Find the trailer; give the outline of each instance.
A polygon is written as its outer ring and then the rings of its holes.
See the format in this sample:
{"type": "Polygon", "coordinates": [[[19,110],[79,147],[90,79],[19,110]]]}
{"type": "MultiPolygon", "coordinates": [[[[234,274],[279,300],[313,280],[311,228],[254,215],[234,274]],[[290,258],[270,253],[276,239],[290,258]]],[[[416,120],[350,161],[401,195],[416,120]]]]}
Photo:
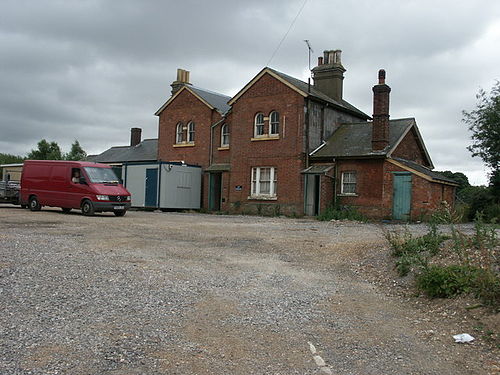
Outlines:
{"type": "Polygon", "coordinates": [[[0,181],[0,203],[9,203],[17,205],[19,202],[20,183],[17,181],[0,181]]]}
{"type": "Polygon", "coordinates": [[[123,185],[132,193],[132,207],[141,208],[154,208],[163,210],[180,209],[200,209],[201,188],[202,172],[201,167],[187,164],[180,162],[157,162],[133,163],[123,163],[122,170],[123,185]]]}

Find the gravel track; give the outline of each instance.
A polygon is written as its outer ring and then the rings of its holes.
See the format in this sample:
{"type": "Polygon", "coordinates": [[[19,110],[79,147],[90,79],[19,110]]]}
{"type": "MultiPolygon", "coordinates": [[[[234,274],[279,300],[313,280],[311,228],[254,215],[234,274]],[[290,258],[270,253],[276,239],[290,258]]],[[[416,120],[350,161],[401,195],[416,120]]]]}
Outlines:
{"type": "MultiPolygon", "coordinates": [[[[382,249],[385,243],[381,226],[370,224],[340,224],[293,219],[170,213],[130,212],[121,219],[106,214],[86,218],[77,212],[65,215],[54,208],[35,212],[4,206],[0,211],[0,374],[361,374],[488,374],[495,365],[490,355],[474,345],[455,345],[447,331],[460,328],[439,320],[431,321],[417,308],[396,296],[388,295],[375,284],[366,281],[353,264],[362,262],[367,249],[382,249]],[[420,333],[433,329],[441,339],[433,340],[420,333]],[[313,343],[324,364],[312,355],[308,342],[313,343]]],[[[414,226],[413,231],[421,231],[423,226],[414,226]]]]}

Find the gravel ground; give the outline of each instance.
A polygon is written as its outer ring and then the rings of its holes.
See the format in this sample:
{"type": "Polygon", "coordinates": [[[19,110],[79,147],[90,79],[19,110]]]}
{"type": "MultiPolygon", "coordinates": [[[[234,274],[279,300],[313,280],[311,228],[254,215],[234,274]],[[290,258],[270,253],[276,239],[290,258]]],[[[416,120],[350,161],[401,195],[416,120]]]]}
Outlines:
{"type": "MultiPolygon", "coordinates": [[[[379,263],[386,253],[382,227],[374,224],[333,223],[291,219],[148,212],[129,212],[123,219],[105,214],[86,218],[78,212],[64,214],[52,208],[36,213],[8,206],[0,207],[0,374],[335,374],[499,374],[498,350],[482,343],[480,337],[471,345],[455,345],[451,336],[470,328],[470,322],[427,313],[429,308],[389,290],[375,276],[385,269],[379,263]]],[[[423,232],[426,227],[413,225],[412,230],[423,232]]],[[[392,277],[390,269],[384,276],[392,277]]]]}

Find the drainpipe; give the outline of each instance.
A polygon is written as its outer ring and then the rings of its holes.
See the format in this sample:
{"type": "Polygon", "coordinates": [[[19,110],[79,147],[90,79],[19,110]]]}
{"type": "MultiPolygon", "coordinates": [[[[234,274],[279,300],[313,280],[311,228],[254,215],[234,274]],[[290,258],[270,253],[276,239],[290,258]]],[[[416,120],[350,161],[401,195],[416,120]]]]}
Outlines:
{"type": "Polygon", "coordinates": [[[211,125],[210,132],[210,142],[209,153],[210,151],[209,160],[209,166],[212,165],[213,157],[213,129],[219,124],[224,121],[224,118],[211,125]]]}
{"type": "Polygon", "coordinates": [[[161,178],[162,170],[161,165],[162,167],[162,163],[160,160],[158,163],[158,178],[157,197],[157,203],[156,208],[160,208],[161,190],[161,178]]]}

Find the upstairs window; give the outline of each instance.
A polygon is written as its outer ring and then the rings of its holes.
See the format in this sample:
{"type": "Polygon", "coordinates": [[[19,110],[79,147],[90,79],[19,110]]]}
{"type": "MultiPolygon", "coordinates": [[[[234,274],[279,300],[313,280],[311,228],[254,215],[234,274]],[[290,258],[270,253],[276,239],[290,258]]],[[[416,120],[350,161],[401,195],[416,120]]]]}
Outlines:
{"type": "Polygon", "coordinates": [[[179,144],[184,143],[185,141],[185,134],[183,129],[183,125],[180,121],[176,126],[176,143],[179,144]]]}
{"type": "Polygon", "coordinates": [[[195,123],[191,121],[191,122],[188,123],[188,142],[190,143],[194,143],[195,139],[195,123]]]}
{"type": "Polygon", "coordinates": [[[277,135],[279,134],[280,120],[279,113],[275,111],[274,111],[270,113],[270,123],[269,134],[272,135],[277,135]]]}
{"type": "Polygon", "coordinates": [[[277,169],[273,167],[253,167],[252,170],[252,182],[251,186],[252,188],[251,193],[252,197],[276,197],[277,187],[277,169]]]}
{"type": "Polygon", "coordinates": [[[356,185],[357,179],[356,172],[352,171],[346,171],[348,172],[343,172],[341,176],[342,180],[341,189],[341,194],[351,195],[355,195],[356,193],[356,185]]]}
{"type": "Polygon", "coordinates": [[[254,125],[254,136],[256,137],[263,136],[264,134],[264,117],[263,113],[259,113],[255,116],[254,125]]]}
{"type": "Polygon", "coordinates": [[[229,146],[229,128],[227,124],[223,124],[221,127],[221,147],[225,147],[229,146]]]}

